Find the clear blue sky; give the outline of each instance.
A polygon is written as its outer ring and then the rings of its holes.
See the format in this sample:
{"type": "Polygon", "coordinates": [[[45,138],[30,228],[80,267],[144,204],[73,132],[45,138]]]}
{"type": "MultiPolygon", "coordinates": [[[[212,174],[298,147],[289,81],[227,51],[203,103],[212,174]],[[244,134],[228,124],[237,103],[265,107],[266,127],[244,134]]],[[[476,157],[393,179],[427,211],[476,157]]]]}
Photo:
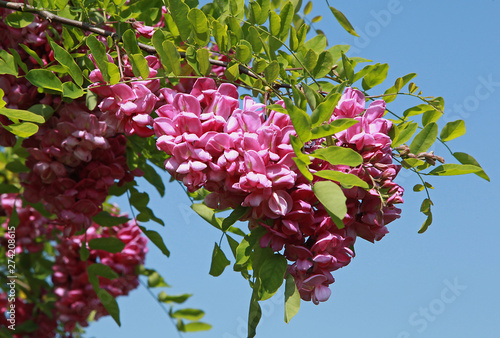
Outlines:
{"type": "MultiPolygon", "coordinates": [[[[362,38],[358,39],[344,32],[333,18],[323,1],[314,1],[313,15],[324,15],[323,20],[316,26],[327,33],[330,45],[347,43],[357,49],[348,56],[360,56],[390,65],[388,80],[379,88],[380,93],[392,84],[397,77],[412,72],[419,74],[415,80],[425,95],[444,96],[446,115],[439,124],[461,118],[466,122],[467,136],[448,142],[453,150],[472,154],[491,177],[491,184],[473,175],[454,177],[437,177],[429,181],[436,187],[431,196],[434,203],[434,222],[425,234],[416,234],[425,218],[418,211],[424,195],[411,191],[417,180],[413,175],[402,173],[398,182],[406,188],[402,218],[389,225],[390,234],[374,245],[360,239],[356,244],[356,256],[349,266],[336,272],[330,300],[317,306],[303,301],[299,313],[288,325],[283,322],[283,298],[281,293],[262,304],[263,314],[257,333],[257,337],[421,337],[500,337],[500,289],[497,284],[500,277],[500,230],[498,218],[500,180],[497,138],[500,112],[500,2],[494,0],[458,1],[365,0],[330,2],[347,16],[362,38]]],[[[212,331],[182,335],[195,338],[216,337],[226,338],[245,337],[250,290],[243,278],[229,267],[222,276],[215,278],[208,274],[214,242],[219,241],[220,233],[189,210],[189,201],[176,183],[170,183],[166,198],[157,197],[145,183],[142,188],[151,191],[153,207],[157,215],[166,221],[165,228],[159,230],[172,254],[167,260],[151,244],[146,266],[156,268],[173,287],[165,290],[169,294],[194,293],[193,297],[183,305],[202,309],[207,313],[203,320],[213,325],[212,331]]],[[[119,329],[110,318],[102,319],[89,327],[87,336],[101,338],[178,337],[172,323],[142,287],[128,297],[119,299],[123,326],[119,329]]],[[[406,108],[421,103],[416,100],[397,100],[389,105],[390,110],[402,113],[406,108]]],[[[434,151],[452,162],[451,158],[442,147],[436,146],[434,151]]],[[[127,210],[125,200],[119,200],[123,210],[127,210]]]]}

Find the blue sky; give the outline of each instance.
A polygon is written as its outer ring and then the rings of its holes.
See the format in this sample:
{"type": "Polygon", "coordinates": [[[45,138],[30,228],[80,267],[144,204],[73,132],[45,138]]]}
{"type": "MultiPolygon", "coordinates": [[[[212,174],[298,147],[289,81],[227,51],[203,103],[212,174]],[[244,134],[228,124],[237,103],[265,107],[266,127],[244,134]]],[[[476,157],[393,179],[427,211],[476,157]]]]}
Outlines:
{"type": "MultiPolygon", "coordinates": [[[[416,233],[425,219],[419,211],[424,192],[414,193],[411,188],[419,181],[412,174],[401,172],[398,182],[406,188],[402,218],[389,225],[390,233],[378,243],[372,244],[360,239],[356,244],[356,256],[347,267],[336,272],[330,300],[317,306],[303,301],[299,313],[288,325],[283,322],[283,297],[281,292],[262,304],[263,314],[256,337],[301,337],[306,336],[339,337],[499,337],[500,264],[498,208],[499,175],[499,152],[495,141],[499,123],[500,89],[500,2],[492,0],[447,2],[441,1],[381,0],[355,1],[329,2],[347,16],[360,35],[359,39],[348,34],[336,23],[323,1],[315,1],[312,15],[324,15],[323,20],[315,26],[326,32],[330,44],[350,44],[354,48],[347,56],[360,56],[390,65],[388,80],[371,92],[378,95],[391,86],[396,78],[411,72],[419,74],[414,80],[426,96],[442,96],[445,100],[445,115],[438,124],[442,127],[446,122],[461,119],[466,122],[467,134],[448,143],[452,150],[469,153],[479,161],[491,179],[490,184],[474,175],[431,178],[434,222],[425,234],[416,233]]],[[[203,320],[213,325],[212,331],[181,335],[195,338],[216,337],[227,338],[246,337],[246,320],[251,290],[241,276],[229,267],[222,276],[215,278],[208,274],[213,246],[220,239],[220,233],[189,209],[189,201],[176,182],[167,185],[167,197],[159,198],[145,183],[141,186],[152,195],[152,209],[167,223],[164,229],[151,223],[150,227],[160,232],[172,254],[167,260],[151,244],[146,266],[157,269],[172,287],[164,290],[170,294],[192,293],[193,297],[180,307],[202,308],[206,314],[203,320]]],[[[122,323],[121,329],[109,317],[93,323],[87,331],[87,337],[179,337],[170,320],[142,287],[119,299],[122,323]]],[[[398,97],[388,108],[399,113],[421,102],[398,97]]],[[[437,146],[432,149],[449,161],[454,161],[443,147],[437,146]]],[[[126,212],[126,201],[119,198],[118,202],[126,212]]],[[[223,249],[230,255],[227,245],[223,249]]]]}

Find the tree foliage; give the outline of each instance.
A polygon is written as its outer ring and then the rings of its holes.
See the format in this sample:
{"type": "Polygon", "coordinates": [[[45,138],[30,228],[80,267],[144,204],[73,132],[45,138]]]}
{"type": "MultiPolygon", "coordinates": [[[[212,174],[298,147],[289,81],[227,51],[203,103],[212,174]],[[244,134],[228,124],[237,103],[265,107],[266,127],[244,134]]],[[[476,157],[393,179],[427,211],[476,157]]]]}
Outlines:
{"type": "MultiPolygon", "coordinates": [[[[163,197],[166,186],[158,172],[166,172],[185,186],[194,211],[223,235],[214,245],[210,275],[219,277],[233,261],[233,270],[240,273],[252,289],[248,322],[248,337],[254,337],[261,316],[260,303],[275,295],[285,281],[285,320],[287,324],[298,312],[301,300],[317,303],[328,300],[334,271],[349,264],[354,256],[354,245],[358,237],[375,243],[387,234],[387,224],[400,217],[403,189],[395,180],[400,170],[410,170],[422,180],[412,190],[426,192],[420,210],[427,217],[419,232],[425,232],[432,222],[429,176],[444,176],[474,173],[483,179],[490,180],[472,155],[451,151],[447,143],[466,133],[464,120],[449,122],[440,129],[437,123],[445,111],[442,97],[425,96],[413,81],[415,72],[399,77],[390,88],[382,90],[390,65],[348,55],[349,45],[330,45],[324,33],[312,28],[322,17],[309,18],[313,2],[277,0],[216,0],[202,6],[191,0],[76,1],[62,0],[35,0],[27,4],[0,0],[0,30],[7,32],[0,40],[0,213],[2,241],[0,274],[3,292],[0,296],[2,333],[13,336],[50,336],[82,333],[88,322],[109,314],[120,326],[119,309],[115,297],[127,294],[141,282],[150,289],[169,286],[154,269],[144,267],[147,241],[158,247],[167,258],[170,254],[159,232],[139,224],[150,221],[165,225],[149,205],[150,197],[135,180],[142,175],[163,197]],[[401,95],[413,97],[417,103],[400,114],[391,110],[390,103],[401,95]],[[108,198],[127,194],[134,215],[122,215],[108,198]],[[443,143],[457,163],[449,163],[429,149],[437,142],[443,143]],[[224,252],[222,242],[225,238],[232,252],[224,252]],[[248,230],[242,230],[236,222],[248,222],[248,230]]],[[[208,330],[211,324],[201,322],[203,310],[177,307],[192,295],[170,295],[161,290],[155,297],[180,332],[208,330]]],[[[345,14],[328,4],[334,19],[350,34],[358,36],[345,14]]]]}

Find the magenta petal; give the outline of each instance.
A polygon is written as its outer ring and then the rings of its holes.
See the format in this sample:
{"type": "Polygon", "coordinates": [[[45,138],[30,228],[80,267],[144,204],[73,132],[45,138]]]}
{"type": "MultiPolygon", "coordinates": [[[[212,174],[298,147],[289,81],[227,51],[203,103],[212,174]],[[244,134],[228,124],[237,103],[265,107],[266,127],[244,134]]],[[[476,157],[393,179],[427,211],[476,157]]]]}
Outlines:
{"type": "Polygon", "coordinates": [[[331,290],[327,286],[323,285],[319,285],[314,289],[312,298],[314,303],[317,305],[319,302],[323,302],[329,299],[329,298],[331,294],[331,290]]]}
{"type": "Polygon", "coordinates": [[[110,88],[113,92],[115,96],[119,98],[122,101],[128,101],[137,99],[137,97],[131,87],[126,84],[120,83],[113,85],[110,88]]]}
{"type": "Polygon", "coordinates": [[[293,201],[289,194],[285,191],[281,190],[282,191],[274,192],[269,200],[268,204],[271,211],[277,215],[284,216],[291,211],[293,205],[293,201]]]}

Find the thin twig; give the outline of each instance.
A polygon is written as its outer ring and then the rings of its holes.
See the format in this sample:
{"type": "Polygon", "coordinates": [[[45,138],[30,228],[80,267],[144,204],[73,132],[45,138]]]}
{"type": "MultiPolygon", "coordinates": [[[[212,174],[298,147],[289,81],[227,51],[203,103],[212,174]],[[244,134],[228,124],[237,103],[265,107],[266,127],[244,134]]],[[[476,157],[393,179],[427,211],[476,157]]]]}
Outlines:
{"type": "MultiPolygon", "coordinates": [[[[51,23],[55,22],[78,28],[106,37],[111,37],[116,41],[121,41],[121,37],[114,32],[97,27],[88,23],[66,18],[52,13],[50,11],[38,9],[32,6],[22,3],[9,2],[2,0],[0,0],[0,8],[5,8],[20,12],[27,12],[35,14],[43,18],[51,23]]],[[[138,47],[149,53],[155,54],[157,53],[155,47],[153,46],[138,42],[138,47]]],[[[239,68],[239,72],[254,78],[259,78],[256,74],[247,68],[240,65],[239,68]]],[[[227,68],[227,62],[212,59],[208,59],[210,64],[227,68]]],[[[272,87],[283,88],[291,88],[291,86],[287,84],[280,84],[276,83],[272,87]]],[[[186,59],[186,52],[179,51],[181,58],[186,59]]]]}

